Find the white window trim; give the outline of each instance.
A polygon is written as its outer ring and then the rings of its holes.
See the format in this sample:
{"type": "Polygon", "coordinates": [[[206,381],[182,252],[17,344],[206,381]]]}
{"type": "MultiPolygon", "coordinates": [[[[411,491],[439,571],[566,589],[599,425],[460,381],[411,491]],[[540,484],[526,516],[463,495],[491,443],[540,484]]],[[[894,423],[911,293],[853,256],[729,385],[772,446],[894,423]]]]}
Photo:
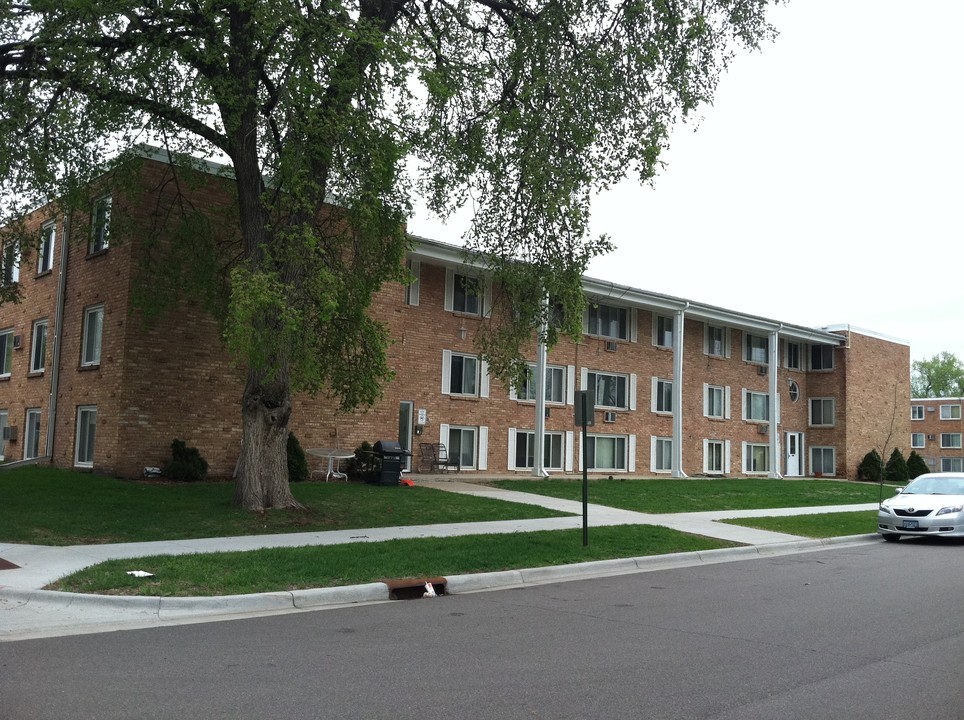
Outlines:
{"type": "Polygon", "coordinates": [[[673,415],[673,410],[672,406],[673,400],[673,381],[665,378],[651,377],[651,412],[663,415],[669,416],[673,415]],[[670,410],[661,410],[657,409],[657,404],[661,394],[659,388],[661,384],[668,384],[670,395],[670,410]]]}
{"type": "Polygon", "coordinates": [[[7,336],[3,349],[3,354],[0,358],[0,370],[3,370],[3,365],[6,361],[6,355],[10,355],[10,363],[11,367],[0,373],[0,378],[8,378],[12,376],[13,352],[13,345],[14,329],[11,328],[0,331],[0,337],[7,336]]]}
{"type": "Polygon", "coordinates": [[[748,416],[748,411],[751,406],[749,395],[759,395],[765,398],[765,406],[767,409],[767,413],[769,416],[769,398],[768,393],[762,393],[749,390],[744,388],[742,394],[742,419],[745,421],[757,423],[766,423],[770,422],[770,418],[768,416],[766,419],[752,418],[748,416]]]}
{"type": "Polygon", "coordinates": [[[822,343],[817,343],[809,346],[807,355],[808,367],[809,370],[815,372],[829,372],[835,370],[835,358],[833,350],[835,346],[822,343]],[[830,347],[830,363],[829,367],[823,367],[817,368],[813,367],[813,349],[816,347],[830,347]]]}
{"type": "Polygon", "coordinates": [[[590,332],[589,323],[590,310],[588,302],[583,315],[583,334],[587,335],[591,337],[606,338],[626,341],[634,343],[638,342],[637,319],[637,313],[636,308],[628,308],[617,305],[611,305],[607,303],[592,303],[600,306],[604,306],[616,309],[622,309],[627,311],[627,338],[607,335],[601,335],[594,332],[590,332]]]}
{"type": "Polygon", "coordinates": [[[411,282],[405,286],[405,303],[410,306],[415,307],[419,306],[420,298],[420,261],[416,259],[409,259],[408,266],[411,276],[411,282]]]}
{"type": "Polygon", "coordinates": [[[87,412],[93,412],[95,419],[95,448],[96,446],[96,427],[97,405],[77,406],[75,436],[74,467],[93,468],[93,458],[89,461],[82,461],[79,459],[81,446],[81,414],[87,412]]]}
{"type": "Polygon", "coordinates": [[[961,421],[961,404],[941,404],[939,412],[940,416],[940,420],[961,421]],[[949,410],[949,411],[954,408],[957,408],[957,416],[955,417],[952,415],[948,417],[945,417],[944,412],[945,408],[949,410]]]}
{"type": "Polygon", "coordinates": [[[717,475],[724,475],[731,473],[730,452],[730,440],[707,439],[703,439],[703,470],[704,474],[717,475]],[[722,444],[723,448],[723,466],[721,470],[711,470],[708,463],[709,455],[709,445],[712,444],[722,444]]]}
{"type": "Polygon", "coordinates": [[[730,328],[724,326],[716,325],[709,323],[704,323],[704,345],[703,350],[704,354],[711,357],[724,358],[731,358],[731,333],[730,328]],[[723,330],[723,353],[722,355],[711,352],[711,342],[710,329],[713,328],[723,330]]]}
{"type": "Polygon", "coordinates": [[[42,456],[40,448],[40,435],[39,426],[42,422],[42,410],[39,408],[29,408],[25,410],[25,421],[23,445],[23,460],[31,459],[42,456]],[[37,450],[35,455],[28,454],[31,449],[31,416],[36,416],[39,420],[36,440],[37,450]]]}
{"type": "Polygon", "coordinates": [[[773,459],[770,455],[769,446],[767,443],[762,443],[748,442],[744,441],[742,444],[742,457],[743,473],[747,475],[760,476],[764,476],[769,473],[770,467],[763,470],[749,470],[749,462],[751,458],[750,449],[754,447],[762,447],[767,449],[768,461],[768,467],[773,465],[773,459]]]}
{"type": "Polygon", "coordinates": [[[626,473],[632,473],[636,471],[635,454],[636,456],[636,434],[624,435],[596,433],[589,433],[584,439],[580,434],[580,445],[578,455],[578,469],[581,473],[583,469],[583,450],[581,446],[582,442],[588,442],[589,438],[625,438],[626,456],[624,460],[626,464],[627,468],[597,468],[593,466],[588,468],[587,472],[626,473]]]}
{"type": "Polygon", "coordinates": [[[836,411],[834,397],[813,397],[808,399],[808,423],[810,427],[835,427],[836,411]],[[828,400],[830,404],[831,423],[824,422],[817,424],[813,422],[813,406],[814,402],[820,402],[823,406],[828,400]]]}
{"type": "Polygon", "coordinates": [[[112,195],[104,195],[95,199],[92,205],[91,216],[91,233],[88,245],[88,255],[102,252],[108,250],[110,246],[110,230],[112,210],[112,195]],[[102,237],[98,238],[97,214],[98,208],[102,205],[106,205],[107,209],[105,227],[102,237]],[[100,241],[102,243],[100,247],[97,247],[100,241]]]}
{"type": "Polygon", "coordinates": [[[805,345],[801,342],[797,341],[783,340],[784,346],[784,367],[787,369],[801,371],[803,370],[805,345]],[[794,366],[789,365],[789,347],[794,344],[797,348],[797,358],[798,364],[794,366]]]}
{"type": "MultiPolygon", "coordinates": [[[[518,435],[535,435],[535,430],[522,428],[509,428],[508,433],[508,461],[507,468],[511,471],[531,471],[533,466],[520,467],[515,464],[518,435]]],[[[546,466],[545,470],[564,471],[566,464],[566,458],[571,455],[567,452],[567,442],[571,439],[567,436],[571,434],[557,431],[545,431],[544,435],[557,437],[561,438],[560,466],[546,466]]]]}
{"type": "Polygon", "coordinates": [[[964,437],[962,437],[962,433],[950,433],[942,432],[940,435],[940,445],[941,449],[962,449],[962,441],[964,441],[964,437]],[[949,438],[953,437],[957,437],[957,444],[945,444],[945,437],[949,438]]]}
{"type": "MultiPolygon", "coordinates": [[[[571,404],[575,401],[570,399],[570,388],[572,385],[572,376],[573,366],[567,366],[546,364],[546,372],[558,370],[562,372],[562,400],[552,400],[547,397],[545,402],[548,405],[560,406],[566,404],[571,404]]],[[[509,399],[524,403],[535,403],[535,399],[530,399],[519,396],[514,384],[510,384],[509,391],[509,399]]],[[[533,377],[537,368],[537,364],[529,362],[527,365],[533,377]]]]}
{"type": "Polygon", "coordinates": [[[19,243],[15,241],[3,245],[0,255],[0,265],[2,265],[2,277],[4,285],[12,285],[19,282],[21,258],[22,258],[19,243]],[[12,257],[12,267],[9,269],[10,277],[9,281],[6,280],[7,270],[6,264],[7,262],[7,252],[8,248],[13,248],[12,257]]]}
{"type": "Polygon", "coordinates": [[[652,345],[661,348],[672,349],[676,331],[675,320],[673,316],[653,311],[652,316],[652,345]],[[660,320],[667,321],[671,324],[672,328],[669,333],[669,343],[662,342],[662,338],[659,337],[659,326],[660,320]]]}
{"type": "Polygon", "coordinates": [[[597,397],[595,407],[602,409],[624,410],[636,411],[637,380],[637,376],[634,372],[629,374],[591,369],[587,367],[582,367],[580,373],[580,390],[588,390],[589,382],[588,377],[590,373],[597,375],[601,374],[617,377],[623,377],[627,378],[627,399],[628,407],[607,406],[599,404],[597,397]]]}
{"type": "Polygon", "coordinates": [[[56,243],[56,221],[52,220],[42,224],[41,229],[41,241],[38,247],[38,254],[37,273],[41,274],[52,270],[53,262],[53,250],[56,243]],[[49,260],[49,265],[45,266],[45,260],[49,260]]]}
{"type": "Polygon", "coordinates": [[[743,358],[746,362],[765,365],[769,363],[769,344],[770,340],[768,336],[745,331],[743,342],[743,358]],[[764,358],[761,360],[751,358],[750,345],[750,337],[761,339],[765,341],[765,348],[764,358]]]}
{"type": "Polygon", "coordinates": [[[448,395],[452,397],[473,397],[488,398],[490,391],[490,380],[487,362],[475,355],[447,350],[442,350],[442,376],[441,391],[443,395],[448,395]],[[454,393],[450,392],[451,380],[451,363],[454,356],[471,358],[476,360],[476,393],[454,393]]]}
{"type": "Polygon", "coordinates": [[[84,308],[81,344],[81,367],[95,367],[100,365],[103,352],[103,345],[105,321],[105,314],[104,305],[100,304],[84,308]],[[92,360],[86,357],[87,347],[88,317],[95,312],[99,312],[101,316],[101,335],[96,360],[92,360]]]}
{"type": "Polygon", "coordinates": [[[491,311],[492,283],[490,278],[481,278],[478,274],[474,274],[465,269],[446,268],[444,307],[446,311],[469,317],[490,317],[491,311]],[[479,313],[473,313],[454,309],[454,301],[455,279],[456,275],[460,275],[470,278],[476,278],[480,280],[482,294],[479,313]]]}
{"type": "Polygon", "coordinates": [[[650,451],[650,472],[657,474],[667,474],[672,472],[673,442],[671,437],[659,436],[651,436],[650,451]],[[657,452],[657,445],[669,442],[669,467],[663,468],[657,468],[656,464],[657,452]]]}
{"type": "Polygon", "coordinates": [[[809,458],[811,470],[813,473],[819,472],[823,475],[832,477],[836,476],[836,451],[834,447],[830,446],[811,446],[809,449],[809,458]],[[815,467],[814,458],[814,451],[825,451],[830,450],[832,457],[832,471],[828,473],[824,470],[818,471],[812,469],[815,467]]]}
{"type": "Polygon", "coordinates": [[[911,449],[920,449],[925,447],[926,438],[926,434],[923,432],[911,432],[911,449]],[[916,441],[918,437],[920,440],[919,445],[916,441]]]}
{"type": "Polygon", "coordinates": [[[951,458],[941,458],[941,472],[960,472],[964,471],[964,460],[960,457],[955,457],[951,458]]]}
{"type": "Polygon", "coordinates": [[[731,415],[730,408],[731,402],[729,386],[719,386],[703,383],[703,416],[712,419],[730,419],[731,415]],[[722,390],[722,407],[723,415],[709,415],[709,395],[710,389],[722,390]]]}
{"type": "Polygon", "coordinates": [[[911,421],[921,421],[925,419],[925,415],[926,411],[924,405],[914,404],[911,408],[911,421]],[[916,412],[919,408],[920,412],[920,417],[915,417],[916,412]]]}
{"type": "Polygon", "coordinates": [[[47,319],[42,319],[33,322],[32,327],[29,373],[34,373],[39,374],[45,372],[46,366],[46,356],[47,338],[49,330],[49,324],[47,319]],[[37,367],[38,355],[37,343],[39,338],[38,331],[40,327],[44,327],[43,342],[44,347],[39,354],[40,367],[37,367]]]}
{"type": "Polygon", "coordinates": [[[475,443],[474,447],[475,463],[473,466],[460,466],[464,470],[475,470],[482,471],[487,470],[488,440],[488,426],[482,426],[454,425],[449,424],[440,424],[439,429],[439,441],[446,446],[447,452],[451,452],[449,440],[449,431],[453,429],[474,431],[475,435],[475,443]]]}

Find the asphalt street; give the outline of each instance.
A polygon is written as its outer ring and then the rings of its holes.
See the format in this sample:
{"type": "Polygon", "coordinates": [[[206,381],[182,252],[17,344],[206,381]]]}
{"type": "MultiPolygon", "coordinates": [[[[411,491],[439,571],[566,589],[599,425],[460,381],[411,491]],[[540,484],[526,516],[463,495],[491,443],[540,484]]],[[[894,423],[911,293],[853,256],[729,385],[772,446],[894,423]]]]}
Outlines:
{"type": "Polygon", "coordinates": [[[868,542],[809,552],[520,588],[220,622],[0,643],[0,717],[8,720],[170,718],[465,718],[662,718],[696,720],[925,717],[964,718],[964,605],[961,601],[963,545],[917,539],[896,544],[868,542]]]}

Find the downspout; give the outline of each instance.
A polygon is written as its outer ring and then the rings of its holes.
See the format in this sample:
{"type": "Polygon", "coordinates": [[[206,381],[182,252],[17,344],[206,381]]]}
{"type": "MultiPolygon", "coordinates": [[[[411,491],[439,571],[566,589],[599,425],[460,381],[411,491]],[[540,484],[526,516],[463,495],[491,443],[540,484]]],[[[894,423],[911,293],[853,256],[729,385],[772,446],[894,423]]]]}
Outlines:
{"type": "Polygon", "coordinates": [[[53,461],[56,432],[57,408],[64,311],[69,246],[70,216],[68,211],[63,220],[60,248],[59,274],[57,287],[53,339],[51,353],[51,364],[50,393],[48,401],[48,418],[46,444],[46,453],[53,461]]]}
{"type": "MultiPolygon", "coordinates": [[[[545,380],[546,382],[547,348],[545,340],[547,333],[547,326],[545,322],[540,325],[535,374],[536,391],[535,416],[534,458],[532,475],[536,477],[547,477],[549,472],[545,469],[544,454],[545,428],[546,396],[545,380]]],[[[543,310],[545,311],[549,301],[545,297],[543,310]]]]}
{"type": "Polygon", "coordinates": [[[682,435],[683,413],[683,346],[685,313],[691,304],[687,301],[684,306],[676,311],[674,322],[673,351],[673,426],[671,474],[673,478],[686,478],[687,476],[683,470],[683,439],[682,435]]]}
{"type": "Polygon", "coordinates": [[[770,337],[768,362],[769,366],[768,371],[769,415],[769,448],[771,461],[770,466],[769,478],[779,479],[783,477],[780,468],[782,463],[779,425],[780,415],[780,405],[779,401],[777,377],[779,369],[779,332],[785,326],[781,323],[779,327],[771,332],[770,337]]]}

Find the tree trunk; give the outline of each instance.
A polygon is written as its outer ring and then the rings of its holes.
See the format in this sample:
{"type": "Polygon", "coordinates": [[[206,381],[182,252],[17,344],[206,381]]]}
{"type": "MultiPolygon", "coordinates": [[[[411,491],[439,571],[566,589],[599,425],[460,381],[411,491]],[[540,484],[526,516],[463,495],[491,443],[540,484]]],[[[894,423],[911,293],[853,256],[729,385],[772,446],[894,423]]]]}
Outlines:
{"type": "Polygon", "coordinates": [[[249,511],[262,511],[272,508],[303,508],[290,491],[287,465],[287,451],[288,423],[292,408],[289,383],[283,379],[267,382],[256,371],[250,371],[242,403],[242,442],[240,459],[235,480],[234,505],[249,511]]]}

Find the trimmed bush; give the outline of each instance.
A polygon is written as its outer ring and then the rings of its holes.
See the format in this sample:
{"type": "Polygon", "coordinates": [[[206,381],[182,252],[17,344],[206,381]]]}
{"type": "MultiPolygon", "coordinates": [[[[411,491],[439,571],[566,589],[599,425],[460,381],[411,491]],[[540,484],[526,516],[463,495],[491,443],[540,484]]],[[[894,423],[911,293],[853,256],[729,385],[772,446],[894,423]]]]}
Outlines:
{"type": "Polygon", "coordinates": [[[188,447],[184,441],[176,439],[171,444],[172,460],[163,469],[163,475],[169,479],[173,480],[189,482],[203,481],[207,478],[208,463],[201,455],[198,449],[194,447],[188,447]]]}
{"type": "Polygon", "coordinates": [[[857,479],[865,481],[879,482],[882,478],[883,470],[883,462],[879,453],[874,449],[866,454],[857,469],[857,479]]]}
{"type": "Polygon", "coordinates": [[[287,463],[289,482],[299,482],[308,481],[310,474],[310,469],[306,454],[294,433],[289,432],[287,440],[287,463]]]}
{"type": "Polygon", "coordinates": [[[374,454],[372,444],[367,441],[363,441],[355,450],[355,455],[346,462],[346,473],[353,478],[367,481],[377,476],[381,469],[381,459],[374,454]]]}
{"type": "Polygon", "coordinates": [[[885,469],[885,477],[888,482],[901,483],[906,483],[909,478],[907,464],[900,449],[895,447],[887,463],[885,469]]]}
{"type": "Polygon", "coordinates": [[[907,463],[908,478],[912,480],[918,476],[929,472],[929,469],[925,461],[916,451],[912,450],[908,458],[907,463]]]}

